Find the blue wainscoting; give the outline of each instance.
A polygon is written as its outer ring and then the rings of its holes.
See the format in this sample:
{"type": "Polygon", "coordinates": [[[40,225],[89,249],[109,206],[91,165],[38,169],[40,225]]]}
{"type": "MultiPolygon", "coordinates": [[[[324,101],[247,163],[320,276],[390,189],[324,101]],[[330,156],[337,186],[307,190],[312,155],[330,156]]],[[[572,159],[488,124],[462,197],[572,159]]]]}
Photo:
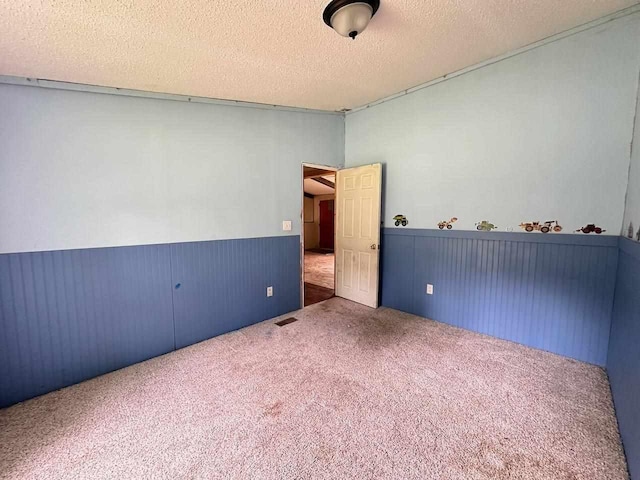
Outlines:
{"type": "Polygon", "coordinates": [[[624,446],[631,478],[640,478],[640,243],[624,238],[620,238],[620,254],[607,367],[619,426],[624,446]]]}
{"type": "Polygon", "coordinates": [[[170,251],[168,246],[147,246],[25,253],[0,255],[0,406],[5,406],[171,351],[174,346],[171,304],[170,251]]]}
{"type": "Polygon", "coordinates": [[[381,301],[383,305],[467,329],[603,366],[606,362],[618,256],[618,238],[610,236],[451,231],[388,228],[384,230],[382,250],[381,301]],[[427,283],[434,284],[434,295],[426,295],[427,283]]]}
{"type": "Polygon", "coordinates": [[[176,347],[180,348],[300,308],[300,242],[298,236],[188,243],[172,245],[171,250],[173,277],[176,347]],[[266,286],[274,286],[274,297],[266,297],[266,286]],[[179,282],[180,288],[174,289],[179,282]]]}
{"type": "Polygon", "coordinates": [[[172,351],[178,348],[299,308],[300,302],[299,236],[279,237],[158,245],[10,254],[0,254],[0,408],[172,351]],[[274,297],[266,298],[267,285],[274,286],[274,297]]]}

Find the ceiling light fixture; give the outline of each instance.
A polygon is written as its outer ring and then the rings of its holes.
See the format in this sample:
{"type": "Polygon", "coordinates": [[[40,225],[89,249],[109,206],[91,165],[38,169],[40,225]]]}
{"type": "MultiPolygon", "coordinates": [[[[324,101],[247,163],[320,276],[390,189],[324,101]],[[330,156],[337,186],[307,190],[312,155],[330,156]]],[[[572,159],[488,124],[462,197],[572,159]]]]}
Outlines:
{"type": "Polygon", "coordinates": [[[378,10],[380,4],[379,0],[332,0],[325,9],[323,15],[324,22],[342,36],[354,39],[366,28],[369,22],[378,10]]]}

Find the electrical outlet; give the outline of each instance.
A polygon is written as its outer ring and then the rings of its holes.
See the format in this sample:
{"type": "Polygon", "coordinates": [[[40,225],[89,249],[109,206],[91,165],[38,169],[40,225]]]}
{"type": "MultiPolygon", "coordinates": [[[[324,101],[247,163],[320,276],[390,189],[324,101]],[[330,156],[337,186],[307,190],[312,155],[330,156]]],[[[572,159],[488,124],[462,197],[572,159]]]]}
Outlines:
{"type": "Polygon", "coordinates": [[[285,220],[282,224],[283,231],[291,231],[292,229],[292,222],[289,220],[285,220]]]}
{"type": "Polygon", "coordinates": [[[433,295],[433,285],[431,284],[427,284],[426,291],[427,294],[429,295],[433,295]]]}
{"type": "Polygon", "coordinates": [[[267,287],[266,292],[267,297],[272,297],[273,295],[273,288],[274,287],[271,286],[267,287]]]}

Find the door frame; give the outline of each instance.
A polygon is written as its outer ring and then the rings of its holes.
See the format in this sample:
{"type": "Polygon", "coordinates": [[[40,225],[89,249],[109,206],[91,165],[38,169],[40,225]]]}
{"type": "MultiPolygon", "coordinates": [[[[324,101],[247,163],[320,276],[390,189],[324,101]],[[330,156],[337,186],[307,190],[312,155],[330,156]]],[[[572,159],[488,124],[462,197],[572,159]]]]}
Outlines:
{"type": "MultiPolygon", "coordinates": [[[[305,252],[304,243],[304,225],[305,221],[304,216],[304,167],[316,168],[336,173],[340,169],[339,167],[302,162],[300,171],[301,179],[301,214],[300,257],[300,308],[304,308],[304,266],[305,268],[304,259],[305,252]]],[[[334,209],[334,246],[337,230],[335,223],[335,206],[334,209]]],[[[335,260],[335,253],[334,255],[334,292],[335,290],[336,275],[335,260]]]]}

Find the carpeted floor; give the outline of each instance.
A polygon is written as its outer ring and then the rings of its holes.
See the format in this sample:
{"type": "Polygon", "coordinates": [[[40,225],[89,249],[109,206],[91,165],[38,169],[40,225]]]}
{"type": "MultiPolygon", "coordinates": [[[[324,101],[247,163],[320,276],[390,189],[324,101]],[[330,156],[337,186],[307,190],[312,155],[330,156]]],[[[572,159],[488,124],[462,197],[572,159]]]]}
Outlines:
{"type": "Polygon", "coordinates": [[[336,297],[294,313],[299,320],[281,328],[267,321],[0,411],[0,476],[7,478],[98,478],[367,479],[625,479],[626,471],[606,375],[600,368],[383,308],[375,311],[336,297]]]}
{"type": "Polygon", "coordinates": [[[305,265],[305,274],[304,279],[305,283],[309,283],[330,289],[334,289],[334,253],[320,253],[312,251],[305,251],[304,259],[305,265]]]}

